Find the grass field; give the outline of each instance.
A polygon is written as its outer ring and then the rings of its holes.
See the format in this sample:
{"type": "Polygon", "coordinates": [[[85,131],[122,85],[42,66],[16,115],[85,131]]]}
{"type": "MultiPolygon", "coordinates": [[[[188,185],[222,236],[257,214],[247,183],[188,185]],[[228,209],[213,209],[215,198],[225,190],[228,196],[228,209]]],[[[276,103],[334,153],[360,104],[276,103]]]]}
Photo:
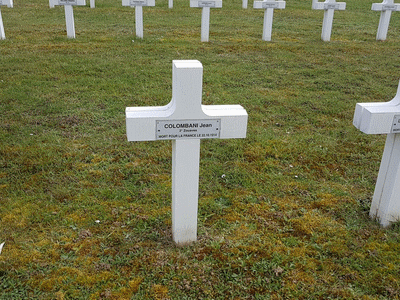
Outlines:
{"type": "Polygon", "coordinates": [[[335,11],[331,42],[321,42],[323,12],[311,10],[311,1],[288,0],[285,10],[275,10],[271,43],[262,41],[263,11],[250,8],[243,10],[240,0],[224,0],[223,9],[211,9],[210,42],[200,43],[201,9],[189,8],[189,1],[175,0],[173,9],[168,9],[168,0],[156,0],[156,7],[144,7],[144,40],[135,38],[134,11],[115,0],[96,0],[96,8],[74,7],[76,39],[67,39],[63,7],[50,8],[47,0],[14,0],[14,8],[1,7],[6,37],[0,44],[0,241],[6,243],[0,256],[0,299],[400,299],[400,222],[384,230],[368,214],[386,136],[366,136],[351,125],[356,102],[389,101],[395,96],[400,76],[400,13],[393,13],[386,42],[377,42],[375,38],[380,14],[371,10],[372,0],[348,0],[346,11],[335,11]],[[201,145],[198,242],[185,247],[175,247],[171,235],[171,141],[126,142],[125,107],[166,105],[171,97],[172,59],[198,59],[204,66],[203,104],[241,104],[249,113],[248,138],[237,140],[203,140],[201,145]]]}

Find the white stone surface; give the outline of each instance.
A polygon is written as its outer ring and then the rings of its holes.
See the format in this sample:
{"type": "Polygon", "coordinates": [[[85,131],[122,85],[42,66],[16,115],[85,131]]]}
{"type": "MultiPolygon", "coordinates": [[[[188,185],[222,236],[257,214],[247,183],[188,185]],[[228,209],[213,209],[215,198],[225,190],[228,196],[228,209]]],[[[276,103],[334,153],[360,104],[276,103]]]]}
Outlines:
{"type": "Polygon", "coordinates": [[[322,31],[321,35],[321,39],[324,41],[330,41],[331,34],[333,21],[334,11],[337,10],[345,10],[346,6],[346,2],[336,2],[336,0],[327,0],[324,2],[318,2],[318,0],[313,0],[312,5],[312,9],[317,10],[324,10],[324,15],[322,31]]]}
{"type": "Polygon", "coordinates": [[[263,34],[262,39],[265,41],[271,41],[272,31],[273,15],[274,9],[285,9],[286,3],[285,1],[266,0],[268,1],[254,1],[253,6],[253,8],[258,9],[264,9],[264,13],[263,34]]]}
{"type": "Polygon", "coordinates": [[[395,116],[400,114],[400,82],[399,84],[396,95],[391,101],[381,103],[377,102],[369,103],[357,103],[356,106],[353,121],[353,125],[361,131],[367,134],[388,134],[392,132],[393,122],[395,116]]]}
{"type": "Polygon", "coordinates": [[[90,0],[90,6],[91,8],[95,8],[95,0],[90,0]]]}
{"type": "Polygon", "coordinates": [[[353,122],[354,126],[363,132],[369,134],[388,134],[382,159],[371,206],[370,213],[370,217],[378,219],[381,225],[385,227],[396,221],[400,220],[400,83],[396,95],[391,101],[382,103],[358,103],[355,110],[353,122]]]}
{"type": "MultiPolygon", "coordinates": [[[[168,124],[172,126],[177,123],[187,124],[195,124],[200,123],[204,124],[219,123],[217,129],[219,133],[218,138],[246,138],[248,114],[241,105],[202,105],[202,84],[203,66],[199,61],[191,60],[177,61],[176,59],[173,63],[172,80],[172,100],[166,106],[146,107],[126,107],[126,124],[128,141],[151,141],[163,138],[156,133],[162,129],[156,124],[163,124],[166,129],[168,124]]],[[[173,147],[172,158],[172,219],[173,239],[178,245],[196,241],[197,237],[197,218],[199,173],[200,139],[207,138],[207,134],[194,137],[185,137],[182,129],[182,135],[167,135],[166,139],[171,139],[173,147]]],[[[197,129],[190,129],[190,135],[198,134],[197,129]]],[[[175,132],[180,130],[178,126],[175,132]]]]}
{"type": "Polygon", "coordinates": [[[377,40],[386,40],[389,25],[391,17],[392,11],[400,11],[400,4],[398,4],[394,3],[394,0],[385,0],[381,3],[373,3],[371,9],[374,11],[381,11],[381,14],[377,32],[376,39],[377,40]]]}
{"type": "Polygon", "coordinates": [[[208,42],[209,40],[209,34],[210,12],[210,8],[222,8],[222,0],[190,0],[190,7],[198,8],[202,8],[201,30],[201,41],[204,42],[208,42]]]}

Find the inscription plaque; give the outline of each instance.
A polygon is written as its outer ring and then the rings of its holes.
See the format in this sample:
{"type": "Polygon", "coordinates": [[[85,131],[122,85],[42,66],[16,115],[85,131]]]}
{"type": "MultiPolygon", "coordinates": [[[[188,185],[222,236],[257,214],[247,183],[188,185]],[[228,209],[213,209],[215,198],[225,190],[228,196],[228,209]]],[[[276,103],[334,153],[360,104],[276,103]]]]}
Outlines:
{"type": "Polygon", "coordinates": [[[130,0],[130,6],[147,6],[147,1],[145,0],[130,0]]]}
{"type": "Polygon", "coordinates": [[[389,5],[385,4],[382,6],[382,10],[387,10],[396,11],[396,6],[394,5],[389,5]]]}
{"type": "Polygon", "coordinates": [[[215,1],[199,1],[198,3],[198,7],[214,7],[216,6],[215,1]]]}
{"type": "Polygon", "coordinates": [[[156,121],[156,140],[166,140],[189,139],[201,139],[220,138],[220,119],[205,119],[203,120],[162,120],[156,121]]]}
{"type": "Polygon", "coordinates": [[[400,115],[395,115],[393,119],[392,130],[391,128],[391,133],[399,133],[400,131],[400,115]]]}
{"type": "Polygon", "coordinates": [[[59,4],[62,5],[77,5],[77,0],[59,0],[59,4]]]}
{"type": "Polygon", "coordinates": [[[332,9],[336,10],[340,9],[339,4],[326,4],[325,7],[325,9],[332,9]]]}
{"type": "Polygon", "coordinates": [[[273,2],[263,2],[262,4],[262,8],[268,9],[266,8],[272,8],[276,9],[280,8],[279,5],[279,3],[273,2]]]}

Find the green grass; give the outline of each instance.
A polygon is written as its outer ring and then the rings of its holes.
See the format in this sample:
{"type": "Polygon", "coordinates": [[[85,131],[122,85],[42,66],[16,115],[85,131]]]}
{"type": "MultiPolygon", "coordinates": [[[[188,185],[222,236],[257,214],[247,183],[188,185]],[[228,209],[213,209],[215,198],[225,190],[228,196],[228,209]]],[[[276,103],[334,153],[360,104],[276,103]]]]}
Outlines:
{"type": "Polygon", "coordinates": [[[311,1],[289,0],[285,10],[275,10],[271,43],[262,41],[263,11],[250,8],[243,11],[240,0],[224,1],[223,9],[211,9],[210,42],[200,43],[201,9],[190,9],[188,1],[176,0],[171,11],[166,0],[157,1],[156,7],[144,7],[144,40],[136,39],[134,32],[134,10],[120,5],[120,1],[97,0],[96,8],[78,7],[74,8],[76,39],[67,39],[63,7],[50,9],[46,0],[16,1],[13,8],[1,7],[7,40],[0,41],[0,242],[6,242],[0,257],[0,299],[400,299],[400,223],[384,230],[368,214],[386,136],[366,136],[351,125],[356,102],[390,101],[396,93],[400,75],[400,14],[393,13],[386,42],[375,41],[379,13],[370,11],[372,0],[348,1],[346,11],[335,11],[331,42],[321,42],[323,11],[311,11],[311,1]],[[175,247],[171,235],[171,141],[126,142],[124,107],[166,105],[171,99],[172,61],[176,59],[197,59],[204,65],[203,104],[241,104],[249,113],[248,136],[242,140],[203,140],[201,148],[198,242],[185,247],[175,247]]]}

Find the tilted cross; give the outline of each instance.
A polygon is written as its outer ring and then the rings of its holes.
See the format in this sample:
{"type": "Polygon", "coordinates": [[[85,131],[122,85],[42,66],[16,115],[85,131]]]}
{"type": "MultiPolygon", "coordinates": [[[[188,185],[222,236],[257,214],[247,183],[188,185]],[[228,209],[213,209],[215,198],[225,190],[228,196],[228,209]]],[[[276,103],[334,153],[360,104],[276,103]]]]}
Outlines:
{"type": "MultiPolygon", "coordinates": [[[[2,40],[4,40],[6,38],[2,19],[1,10],[0,8],[0,38],[2,40]]],[[[13,0],[0,0],[0,7],[3,5],[7,5],[5,6],[12,8],[13,6],[13,0]]]]}
{"type": "Polygon", "coordinates": [[[386,40],[386,38],[390,21],[392,11],[400,11],[400,4],[396,4],[395,5],[394,0],[385,0],[381,3],[373,3],[371,9],[375,11],[381,11],[381,14],[377,33],[376,40],[386,40]]]}
{"type": "Polygon", "coordinates": [[[200,150],[200,139],[213,138],[225,139],[246,137],[248,115],[245,109],[239,105],[202,105],[202,80],[203,68],[201,62],[194,60],[174,61],[173,62],[172,79],[172,100],[168,105],[152,107],[126,107],[126,124],[128,141],[139,141],[172,140],[172,229],[174,241],[178,244],[183,244],[197,240],[197,218],[200,150]]]}
{"type": "Polygon", "coordinates": [[[346,6],[346,2],[336,2],[336,0],[327,0],[324,2],[318,2],[318,0],[313,0],[312,5],[312,9],[319,10],[324,10],[323,28],[322,29],[321,39],[324,41],[330,41],[332,27],[334,12],[336,10],[345,10],[346,6]]]}
{"type": "Polygon", "coordinates": [[[386,227],[392,222],[397,222],[400,218],[400,82],[395,96],[391,101],[382,103],[357,103],[354,115],[353,124],[358,129],[367,134],[387,134],[387,137],[381,163],[370,210],[370,217],[378,219],[382,226],[386,227]]]}
{"type": "Polygon", "coordinates": [[[50,8],[54,8],[57,5],[64,6],[65,12],[66,25],[67,33],[68,38],[75,38],[75,30],[74,21],[73,10],[73,6],[85,6],[86,4],[85,0],[49,0],[49,2],[50,8]]]}

